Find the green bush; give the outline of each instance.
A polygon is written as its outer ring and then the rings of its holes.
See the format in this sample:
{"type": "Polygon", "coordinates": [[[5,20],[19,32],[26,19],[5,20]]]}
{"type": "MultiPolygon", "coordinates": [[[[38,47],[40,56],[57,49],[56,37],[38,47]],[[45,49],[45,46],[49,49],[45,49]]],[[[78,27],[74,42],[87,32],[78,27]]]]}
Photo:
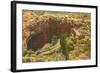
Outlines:
{"type": "Polygon", "coordinates": [[[60,40],[61,50],[67,61],[69,58],[69,48],[68,41],[65,39],[68,39],[70,37],[66,34],[62,34],[60,40]]]}

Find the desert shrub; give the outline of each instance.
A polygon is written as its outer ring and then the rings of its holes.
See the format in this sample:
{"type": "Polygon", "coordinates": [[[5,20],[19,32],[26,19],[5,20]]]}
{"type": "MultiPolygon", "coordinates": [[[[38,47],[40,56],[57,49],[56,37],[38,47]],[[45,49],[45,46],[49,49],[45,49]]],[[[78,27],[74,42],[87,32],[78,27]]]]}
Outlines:
{"type": "Polygon", "coordinates": [[[31,60],[29,59],[25,59],[24,62],[31,62],[31,60]]]}
{"type": "Polygon", "coordinates": [[[65,57],[66,59],[67,60],[68,60],[69,50],[69,44],[68,46],[66,38],[68,38],[68,35],[66,34],[62,34],[61,36],[60,43],[61,47],[61,51],[65,57]]]}
{"type": "Polygon", "coordinates": [[[30,49],[28,50],[24,50],[23,52],[23,56],[31,56],[31,54],[34,54],[34,51],[30,49]]]}
{"type": "Polygon", "coordinates": [[[36,62],[44,62],[44,59],[42,58],[38,58],[37,57],[36,62]]]}
{"type": "Polygon", "coordinates": [[[85,38],[85,35],[80,35],[79,37],[79,41],[80,40],[85,38]]]}
{"type": "Polygon", "coordinates": [[[23,50],[22,54],[24,57],[27,53],[27,50],[23,50]]]}

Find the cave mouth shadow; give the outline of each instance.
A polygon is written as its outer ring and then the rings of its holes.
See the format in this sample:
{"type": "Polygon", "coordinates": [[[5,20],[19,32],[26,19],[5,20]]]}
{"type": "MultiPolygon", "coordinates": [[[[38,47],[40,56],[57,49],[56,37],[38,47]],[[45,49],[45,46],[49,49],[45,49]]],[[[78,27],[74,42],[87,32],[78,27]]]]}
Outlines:
{"type": "Polygon", "coordinates": [[[38,33],[30,35],[30,36],[27,41],[27,48],[30,49],[31,49],[35,52],[40,49],[47,43],[52,43],[52,38],[57,40],[59,37],[56,35],[54,35],[54,37],[51,35],[47,36],[49,35],[47,34],[44,35],[41,31],[41,33],[38,33]],[[55,38],[55,36],[56,36],[56,37],[55,38]]]}
{"type": "Polygon", "coordinates": [[[48,42],[44,37],[45,36],[41,33],[35,33],[37,34],[32,34],[27,41],[27,48],[29,49],[33,49],[31,50],[36,51],[44,46],[44,44],[48,42]]]}

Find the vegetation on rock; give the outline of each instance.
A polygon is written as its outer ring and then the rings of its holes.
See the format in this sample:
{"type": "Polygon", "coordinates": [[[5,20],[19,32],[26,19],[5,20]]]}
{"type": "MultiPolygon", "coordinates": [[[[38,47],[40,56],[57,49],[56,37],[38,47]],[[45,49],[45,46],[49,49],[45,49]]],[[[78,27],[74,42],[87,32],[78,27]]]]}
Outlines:
{"type": "Polygon", "coordinates": [[[48,11],[30,10],[23,10],[22,16],[23,28],[22,32],[23,36],[22,45],[23,49],[22,50],[22,60],[24,63],[31,62],[35,62],[56,61],[73,60],[86,60],[91,58],[91,22],[91,15],[90,13],[74,12],[66,12],[48,11]]]}

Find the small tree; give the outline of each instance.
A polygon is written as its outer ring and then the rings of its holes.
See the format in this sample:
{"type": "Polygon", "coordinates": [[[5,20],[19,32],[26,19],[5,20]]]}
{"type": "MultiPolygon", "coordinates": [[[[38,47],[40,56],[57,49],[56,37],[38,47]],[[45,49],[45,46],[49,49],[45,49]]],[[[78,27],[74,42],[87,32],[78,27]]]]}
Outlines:
{"type": "Polygon", "coordinates": [[[69,58],[69,53],[71,48],[73,48],[73,42],[72,42],[69,34],[64,34],[66,33],[62,34],[60,40],[61,50],[67,61],[69,58]]]}
{"type": "Polygon", "coordinates": [[[68,57],[68,51],[69,53],[66,40],[67,36],[66,34],[62,34],[61,36],[60,43],[61,47],[61,51],[65,57],[67,61],[68,57]]]}

